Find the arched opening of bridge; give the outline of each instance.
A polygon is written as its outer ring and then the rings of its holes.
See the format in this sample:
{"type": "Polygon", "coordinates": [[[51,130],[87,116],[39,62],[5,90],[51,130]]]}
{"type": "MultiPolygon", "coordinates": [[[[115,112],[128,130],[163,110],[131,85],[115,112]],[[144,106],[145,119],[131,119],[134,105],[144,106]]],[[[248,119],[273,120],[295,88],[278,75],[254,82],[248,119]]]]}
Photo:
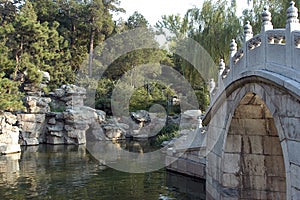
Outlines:
{"type": "Polygon", "coordinates": [[[277,130],[275,126],[274,120],[269,110],[263,100],[255,94],[251,93],[247,93],[241,101],[235,111],[228,131],[223,157],[223,170],[222,185],[228,188],[238,188],[239,198],[242,199],[286,199],[286,179],[284,161],[281,145],[277,130]]]}

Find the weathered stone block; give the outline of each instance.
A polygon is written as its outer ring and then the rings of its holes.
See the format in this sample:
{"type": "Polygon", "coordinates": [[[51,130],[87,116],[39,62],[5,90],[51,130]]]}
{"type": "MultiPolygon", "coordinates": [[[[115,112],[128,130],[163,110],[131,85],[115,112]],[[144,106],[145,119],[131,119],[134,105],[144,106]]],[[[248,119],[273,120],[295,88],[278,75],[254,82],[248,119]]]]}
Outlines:
{"type": "Polygon", "coordinates": [[[222,184],[225,188],[226,187],[238,188],[240,183],[239,182],[239,176],[238,178],[235,174],[231,174],[225,173],[224,172],[222,180],[222,184]]]}
{"type": "Polygon", "coordinates": [[[167,168],[175,170],[178,168],[177,165],[177,160],[178,158],[171,156],[166,156],[166,160],[167,168]]]}
{"type": "Polygon", "coordinates": [[[265,156],[265,160],[266,174],[268,176],[274,176],[285,177],[285,168],[284,163],[283,156],[265,156]]]}
{"type": "Polygon", "coordinates": [[[291,165],[291,185],[294,187],[299,189],[300,191],[300,166],[299,166],[292,164],[291,165]]]}
{"type": "Polygon", "coordinates": [[[292,187],[291,192],[292,192],[291,197],[292,200],[298,200],[300,196],[300,189],[299,189],[292,187]]]}
{"type": "Polygon", "coordinates": [[[262,106],[260,105],[239,105],[237,111],[236,109],[235,116],[233,117],[240,119],[262,119],[264,115],[263,114],[262,106]]]}
{"type": "Polygon", "coordinates": [[[226,173],[233,173],[231,174],[237,173],[240,169],[240,156],[241,155],[237,154],[224,153],[223,162],[223,171],[226,173]]]}
{"type": "Polygon", "coordinates": [[[185,153],[185,155],[186,155],[188,160],[198,163],[196,162],[199,162],[199,157],[195,155],[193,155],[190,153],[185,153]]]}
{"type": "Polygon", "coordinates": [[[300,118],[282,117],[281,119],[281,123],[283,126],[284,131],[286,136],[288,139],[300,141],[300,118]]]}
{"type": "Polygon", "coordinates": [[[274,119],[266,119],[266,130],[268,134],[268,135],[273,136],[278,136],[278,132],[276,127],[275,124],[274,119]]]}
{"type": "Polygon", "coordinates": [[[287,144],[288,152],[290,160],[290,162],[294,163],[295,164],[300,166],[300,159],[299,152],[300,146],[300,142],[292,141],[288,141],[287,144]]]}
{"type": "Polygon", "coordinates": [[[221,165],[221,158],[215,154],[211,152],[210,152],[207,157],[208,165],[208,170],[213,170],[220,169],[221,165]]]}
{"type": "Polygon", "coordinates": [[[244,135],[246,130],[245,130],[244,126],[245,120],[240,119],[232,118],[228,133],[228,134],[233,135],[244,135]]]}
{"type": "Polygon", "coordinates": [[[284,106],[285,106],[285,109],[281,109],[283,110],[287,111],[286,112],[284,116],[299,118],[300,118],[300,113],[299,104],[298,106],[296,102],[295,104],[295,99],[290,98],[292,97],[287,96],[287,98],[286,98],[284,106]]]}
{"type": "Polygon", "coordinates": [[[192,162],[188,160],[187,160],[186,164],[187,162],[186,169],[188,170],[182,173],[187,174],[192,176],[197,177],[204,179],[205,177],[205,166],[195,162],[192,162]]]}
{"type": "Polygon", "coordinates": [[[206,199],[209,200],[213,200],[220,199],[221,197],[221,196],[216,187],[215,188],[212,184],[206,183],[206,199]]]}
{"type": "Polygon", "coordinates": [[[267,189],[271,191],[278,192],[285,192],[286,190],[286,181],[285,177],[281,177],[271,176],[272,177],[267,177],[267,189]]]}
{"type": "Polygon", "coordinates": [[[271,199],[273,198],[268,198],[268,192],[266,191],[254,190],[248,189],[246,190],[245,190],[242,192],[240,200],[241,199],[271,199]]]}
{"type": "Polygon", "coordinates": [[[243,144],[243,152],[247,154],[263,154],[263,137],[261,136],[248,136],[244,135],[242,138],[243,144]]]}
{"type": "Polygon", "coordinates": [[[282,150],[280,142],[279,137],[264,137],[263,146],[264,144],[264,155],[282,155],[282,150]]]}
{"type": "Polygon", "coordinates": [[[265,166],[264,164],[265,156],[263,155],[246,154],[240,159],[242,159],[243,167],[243,173],[246,174],[258,176],[262,176],[265,175],[265,166]]]}
{"type": "Polygon", "coordinates": [[[186,160],[180,159],[177,160],[177,165],[178,169],[180,169],[182,171],[187,171],[187,164],[186,160]]]}
{"type": "Polygon", "coordinates": [[[266,133],[266,121],[263,119],[247,119],[243,120],[243,126],[247,135],[265,135],[266,133]]]}
{"type": "Polygon", "coordinates": [[[265,176],[243,176],[243,182],[242,180],[243,186],[245,189],[258,190],[262,190],[262,191],[266,190],[267,186],[267,181],[265,176]]]}
{"type": "Polygon", "coordinates": [[[242,139],[241,135],[234,135],[228,134],[227,137],[225,147],[225,152],[232,153],[237,153],[241,152],[241,137],[242,139]]]}

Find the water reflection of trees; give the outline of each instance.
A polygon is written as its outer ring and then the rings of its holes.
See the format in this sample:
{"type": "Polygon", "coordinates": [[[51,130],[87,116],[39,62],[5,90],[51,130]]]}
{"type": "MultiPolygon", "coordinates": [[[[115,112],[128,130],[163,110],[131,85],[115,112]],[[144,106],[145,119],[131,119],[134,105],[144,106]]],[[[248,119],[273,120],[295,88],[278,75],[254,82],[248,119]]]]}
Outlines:
{"type": "MultiPolygon", "coordinates": [[[[175,198],[188,195],[178,190],[169,189],[169,187],[177,187],[175,183],[171,183],[174,178],[169,178],[164,169],[153,172],[147,173],[132,174],[118,171],[110,168],[99,165],[99,162],[87,151],[85,146],[44,145],[27,147],[20,154],[16,154],[4,156],[0,156],[0,190],[1,200],[10,199],[110,199],[158,199],[160,195],[175,198]]],[[[137,142],[118,144],[121,149],[123,145],[130,150],[134,150],[137,142]]],[[[148,148],[147,143],[144,147],[140,142],[141,148],[148,148]]],[[[103,150],[109,150],[106,146],[102,146],[103,150]]],[[[110,141],[110,145],[114,145],[110,141]]],[[[148,151],[143,149],[144,152],[148,151]]]]}

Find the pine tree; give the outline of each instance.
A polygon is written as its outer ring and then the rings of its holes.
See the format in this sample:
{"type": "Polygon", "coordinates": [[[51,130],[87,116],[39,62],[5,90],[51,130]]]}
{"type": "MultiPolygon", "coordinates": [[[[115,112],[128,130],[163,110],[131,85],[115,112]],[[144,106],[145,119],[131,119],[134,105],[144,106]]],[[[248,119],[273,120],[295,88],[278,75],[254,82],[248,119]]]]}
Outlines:
{"type": "Polygon", "coordinates": [[[4,77],[5,74],[4,73],[0,73],[0,110],[3,111],[9,111],[24,110],[25,108],[23,105],[21,98],[22,98],[22,94],[19,91],[19,87],[18,89],[19,82],[14,81],[4,77]]]}
{"type": "Polygon", "coordinates": [[[56,21],[50,24],[47,22],[40,23],[38,20],[32,5],[28,0],[24,5],[22,5],[19,13],[12,22],[1,27],[0,26],[1,40],[5,47],[11,52],[7,56],[7,62],[2,68],[7,75],[11,74],[16,81],[18,74],[26,74],[25,82],[38,86],[42,79],[41,71],[45,71],[49,72],[51,77],[50,88],[54,88],[58,87],[62,84],[74,81],[75,75],[72,70],[69,61],[71,57],[68,47],[68,43],[57,31],[59,25],[56,21]]]}

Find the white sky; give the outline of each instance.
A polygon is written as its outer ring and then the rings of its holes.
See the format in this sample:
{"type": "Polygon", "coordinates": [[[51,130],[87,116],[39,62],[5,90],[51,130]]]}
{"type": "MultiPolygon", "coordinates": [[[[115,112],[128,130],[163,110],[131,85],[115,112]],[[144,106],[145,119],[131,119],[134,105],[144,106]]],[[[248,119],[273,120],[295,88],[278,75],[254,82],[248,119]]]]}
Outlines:
{"type": "MultiPolygon", "coordinates": [[[[199,8],[201,8],[202,3],[203,5],[204,0],[121,0],[121,2],[120,7],[124,8],[126,10],[126,14],[120,14],[118,15],[113,18],[117,19],[121,17],[125,20],[136,11],[137,11],[143,15],[153,27],[157,21],[161,20],[161,16],[163,15],[180,14],[182,17],[186,12],[187,10],[194,7],[195,6],[199,8]]],[[[240,8],[245,8],[247,4],[247,0],[237,0],[238,7],[240,11],[239,14],[240,14],[242,9],[240,8]]]]}

